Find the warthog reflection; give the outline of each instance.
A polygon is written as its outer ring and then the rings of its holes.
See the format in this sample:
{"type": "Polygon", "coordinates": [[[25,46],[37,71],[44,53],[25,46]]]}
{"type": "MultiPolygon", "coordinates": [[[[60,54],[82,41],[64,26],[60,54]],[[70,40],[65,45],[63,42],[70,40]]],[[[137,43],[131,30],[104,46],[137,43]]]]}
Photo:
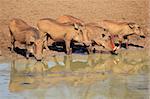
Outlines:
{"type": "Polygon", "coordinates": [[[48,65],[45,64],[45,63],[34,61],[22,59],[18,60],[16,60],[12,61],[11,65],[11,69],[10,78],[9,90],[13,92],[20,91],[22,91],[26,89],[30,89],[38,87],[38,84],[40,84],[36,81],[40,80],[38,81],[42,80],[44,71],[46,71],[48,69],[48,65]],[[31,86],[26,86],[30,84],[31,84],[31,86]],[[37,75],[39,76],[34,76],[37,75]]]}
{"type": "Polygon", "coordinates": [[[109,55],[95,54],[82,57],[78,56],[70,55],[64,56],[60,62],[59,60],[60,56],[55,57],[51,60],[54,64],[53,67],[49,67],[47,62],[39,62],[28,60],[29,61],[21,60],[17,60],[12,62],[11,71],[10,77],[9,90],[13,92],[26,90],[38,88],[46,88],[56,86],[62,83],[63,82],[72,86],[86,85],[90,85],[95,83],[97,81],[103,81],[107,79],[109,79],[110,75],[117,73],[122,74],[134,74],[136,73],[148,66],[147,63],[147,59],[140,51],[139,54],[126,53],[126,52],[116,56],[109,55]]]}

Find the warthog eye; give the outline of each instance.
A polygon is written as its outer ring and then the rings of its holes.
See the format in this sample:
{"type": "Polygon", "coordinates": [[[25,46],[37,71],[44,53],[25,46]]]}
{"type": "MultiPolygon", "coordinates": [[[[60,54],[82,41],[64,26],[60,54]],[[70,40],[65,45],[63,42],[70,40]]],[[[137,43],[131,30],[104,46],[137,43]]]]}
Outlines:
{"type": "Polygon", "coordinates": [[[30,42],[30,45],[33,45],[34,43],[35,42],[30,42]]]}
{"type": "Polygon", "coordinates": [[[105,37],[105,34],[102,34],[102,37],[105,37]]]}
{"type": "Polygon", "coordinates": [[[80,30],[78,28],[74,28],[76,30],[80,30]]]}
{"type": "Polygon", "coordinates": [[[140,36],[141,38],[145,38],[145,36],[141,35],[140,36]]]}

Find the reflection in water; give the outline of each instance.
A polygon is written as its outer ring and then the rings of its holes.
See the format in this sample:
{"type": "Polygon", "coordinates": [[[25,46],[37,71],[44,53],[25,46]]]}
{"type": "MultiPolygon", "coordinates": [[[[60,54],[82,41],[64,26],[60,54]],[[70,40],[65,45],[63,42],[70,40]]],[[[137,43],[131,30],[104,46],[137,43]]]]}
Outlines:
{"type": "Polygon", "coordinates": [[[53,99],[148,99],[149,94],[148,91],[148,76],[149,72],[148,67],[148,56],[140,50],[132,52],[125,51],[120,54],[116,56],[109,55],[103,54],[81,55],[77,55],[57,56],[53,57],[50,62],[48,61],[39,62],[28,60],[16,60],[11,63],[11,69],[9,86],[9,90],[13,97],[13,95],[19,98],[18,93],[19,93],[23,99],[53,99]]]}
{"type": "Polygon", "coordinates": [[[40,83],[42,79],[44,74],[43,75],[44,71],[46,71],[48,68],[49,67],[45,64],[41,62],[32,61],[28,60],[18,60],[16,61],[12,61],[11,65],[11,69],[10,78],[9,90],[13,92],[16,91],[21,91],[27,89],[32,89],[38,87],[39,82],[38,84],[39,81],[40,83]],[[37,79],[36,81],[33,79],[37,79]],[[36,76],[37,75],[39,76],[36,76]]]}

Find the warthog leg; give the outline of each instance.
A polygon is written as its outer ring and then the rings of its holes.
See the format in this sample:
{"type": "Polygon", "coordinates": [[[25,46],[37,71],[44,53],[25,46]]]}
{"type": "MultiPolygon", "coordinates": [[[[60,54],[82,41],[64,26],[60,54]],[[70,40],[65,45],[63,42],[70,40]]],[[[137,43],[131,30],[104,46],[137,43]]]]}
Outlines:
{"type": "Polygon", "coordinates": [[[129,48],[128,43],[128,39],[125,40],[126,48],[127,50],[129,48]]]}
{"type": "Polygon", "coordinates": [[[48,36],[46,34],[43,38],[45,39],[43,39],[44,43],[44,46],[47,51],[49,50],[48,45],[48,36]]]}
{"type": "Polygon", "coordinates": [[[44,41],[44,46],[46,50],[49,50],[47,41],[48,40],[44,41]]]}
{"type": "Polygon", "coordinates": [[[118,49],[120,49],[122,44],[122,41],[119,40],[119,44],[118,49]]]}
{"type": "MultiPolygon", "coordinates": [[[[125,46],[127,50],[129,47],[128,47],[128,41],[129,41],[128,36],[130,36],[130,35],[125,35],[125,36],[123,36],[124,40],[125,40],[125,46]]],[[[132,35],[132,34],[131,34],[132,35]]]]}
{"type": "Polygon", "coordinates": [[[14,41],[11,45],[11,52],[14,53],[15,43],[14,41]]]}
{"type": "Polygon", "coordinates": [[[117,36],[119,43],[119,47],[118,45],[117,49],[120,49],[122,44],[123,36],[122,35],[118,35],[118,38],[117,36]]]}
{"type": "Polygon", "coordinates": [[[15,41],[13,37],[11,35],[11,51],[13,54],[15,46],[15,41]]]}
{"type": "Polygon", "coordinates": [[[84,46],[87,50],[88,55],[89,54],[93,52],[92,46],[93,48],[92,43],[91,41],[87,41],[85,42],[81,43],[85,45],[84,46]]]}
{"type": "Polygon", "coordinates": [[[92,48],[92,44],[91,44],[87,47],[88,53],[89,54],[91,54],[93,52],[92,48]]]}
{"type": "Polygon", "coordinates": [[[28,59],[30,54],[29,50],[30,48],[31,47],[27,44],[25,45],[26,51],[26,58],[28,59]]]}
{"type": "Polygon", "coordinates": [[[114,43],[114,35],[111,35],[110,40],[111,47],[113,51],[116,51],[116,47],[114,43]]]}
{"type": "Polygon", "coordinates": [[[71,41],[70,40],[66,40],[65,42],[66,48],[66,52],[68,55],[72,53],[72,49],[70,47],[70,43],[71,41]]]}

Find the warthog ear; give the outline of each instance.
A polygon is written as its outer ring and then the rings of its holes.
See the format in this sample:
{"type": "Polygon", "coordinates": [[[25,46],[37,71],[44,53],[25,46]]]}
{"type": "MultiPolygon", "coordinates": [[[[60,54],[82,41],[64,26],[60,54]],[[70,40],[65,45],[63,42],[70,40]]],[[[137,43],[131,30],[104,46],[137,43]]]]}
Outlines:
{"type": "Polygon", "coordinates": [[[135,23],[128,23],[128,25],[132,30],[135,26],[135,23]]]}
{"type": "Polygon", "coordinates": [[[79,29],[79,25],[75,23],[74,22],[74,27],[77,31],[79,29]]]}

